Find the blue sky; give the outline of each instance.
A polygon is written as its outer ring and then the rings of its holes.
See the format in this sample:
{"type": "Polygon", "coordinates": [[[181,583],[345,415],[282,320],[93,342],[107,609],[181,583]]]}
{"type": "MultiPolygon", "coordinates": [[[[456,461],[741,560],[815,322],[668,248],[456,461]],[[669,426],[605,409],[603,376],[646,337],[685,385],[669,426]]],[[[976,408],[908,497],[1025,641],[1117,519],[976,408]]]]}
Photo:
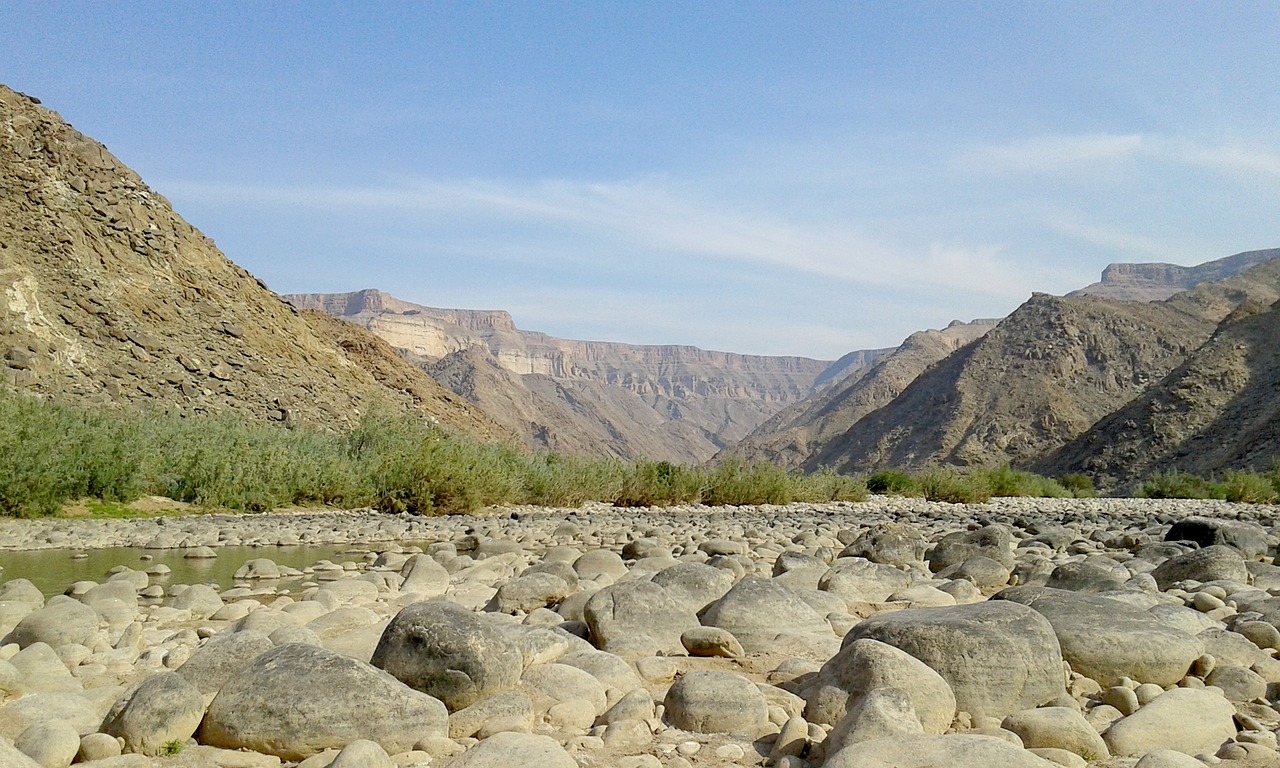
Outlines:
{"type": "Polygon", "coordinates": [[[0,2],[0,82],[39,97],[79,129],[104,143],[240,264],[281,292],[333,292],[375,287],[430,306],[508,309],[521,327],[571,338],[686,344],[731,351],[833,358],[853,349],[894,345],[913,330],[1010,312],[1034,291],[1062,293],[1091,282],[1113,260],[1190,264],[1280,243],[1280,4],[1159,2],[873,2],[62,3],[0,2]]]}

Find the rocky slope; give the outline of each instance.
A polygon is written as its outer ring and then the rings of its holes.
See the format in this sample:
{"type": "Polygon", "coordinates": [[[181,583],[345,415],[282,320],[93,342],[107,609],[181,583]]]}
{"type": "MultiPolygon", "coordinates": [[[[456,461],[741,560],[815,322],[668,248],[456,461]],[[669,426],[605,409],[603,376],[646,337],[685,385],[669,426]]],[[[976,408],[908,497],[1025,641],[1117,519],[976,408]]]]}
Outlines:
{"type": "Polygon", "coordinates": [[[864,416],[889,403],[930,366],[986,333],[997,324],[998,320],[977,320],[969,323],[954,322],[942,330],[924,330],[911,335],[897,348],[878,358],[873,366],[858,369],[811,398],[786,408],[761,425],[742,441],[719,454],[716,459],[736,458],[769,461],[794,470],[804,466],[815,452],[847,431],[864,416]]]}
{"type": "MultiPolygon", "coordinates": [[[[320,310],[365,328],[415,358],[434,377],[524,437],[528,444],[576,453],[689,462],[705,461],[722,447],[740,439],[775,412],[808,396],[832,363],[798,357],[767,357],[708,351],[686,346],[651,346],[568,340],[518,329],[506,312],[429,308],[396,299],[380,291],[368,290],[349,294],[292,295],[285,297],[300,308],[320,310]]],[[[877,354],[869,351],[842,361],[836,375],[853,370],[877,354]]]]}
{"type": "Polygon", "coordinates": [[[1128,490],[1139,480],[1164,471],[1183,471],[1206,477],[1231,469],[1269,470],[1280,453],[1280,348],[1280,305],[1249,302],[1239,308],[1195,354],[1141,396],[1098,422],[1087,432],[1035,465],[1036,470],[1053,474],[1085,472],[1103,489],[1128,490]]]}
{"type": "Polygon", "coordinates": [[[1119,300],[1151,301],[1162,300],[1206,282],[1228,279],[1252,267],[1280,257],[1280,249],[1266,249],[1246,252],[1189,267],[1163,263],[1118,263],[1109,265],[1103,272],[1100,281],[1068,294],[1072,296],[1089,295],[1119,300]]]}
{"type": "Polygon", "coordinates": [[[38,395],[106,405],[146,406],[191,413],[233,412],[253,419],[311,423],[333,427],[351,425],[376,400],[419,410],[452,427],[488,437],[502,432],[493,422],[413,369],[373,368],[391,379],[384,385],[369,369],[367,352],[379,351],[366,333],[340,328],[320,317],[305,317],[228,259],[204,236],[174,212],[169,203],[98,143],[81,134],[34,100],[0,85],[0,345],[0,373],[19,389],[38,395]]]}

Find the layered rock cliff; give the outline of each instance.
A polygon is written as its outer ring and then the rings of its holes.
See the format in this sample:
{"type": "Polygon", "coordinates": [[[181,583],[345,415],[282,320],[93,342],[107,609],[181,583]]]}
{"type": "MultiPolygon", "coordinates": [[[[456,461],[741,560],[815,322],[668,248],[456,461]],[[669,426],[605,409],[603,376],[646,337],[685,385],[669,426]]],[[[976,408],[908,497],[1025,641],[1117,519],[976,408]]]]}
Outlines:
{"type": "Polygon", "coordinates": [[[1105,268],[1100,281],[1068,294],[1072,296],[1088,295],[1119,300],[1152,301],[1162,300],[1206,282],[1225,280],[1256,266],[1280,257],[1280,248],[1244,252],[1190,267],[1163,263],[1114,263],[1105,268]]]}
{"type": "Polygon", "coordinates": [[[421,412],[441,423],[481,436],[498,436],[502,430],[474,408],[411,368],[382,367],[396,382],[386,386],[366,368],[364,354],[374,349],[366,333],[335,332],[325,318],[304,316],[227,258],[209,240],[174,212],[168,202],[98,143],[81,134],[35,100],[0,85],[0,363],[0,372],[18,389],[41,396],[114,406],[133,406],[194,413],[235,413],[252,419],[310,423],[337,428],[353,425],[374,402],[384,401],[421,412]]]}
{"type": "MultiPolygon", "coordinates": [[[[725,445],[737,441],[777,411],[808,396],[832,363],[800,357],[768,357],[709,351],[687,346],[653,346],[563,339],[518,329],[506,312],[431,308],[406,302],[374,289],[346,294],[300,294],[285,297],[297,307],[324,311],[367,329],[420,361],[429,373],[524,436],[528,444],[581,453],[687,462],[703,462],[725,445]]],[[[843,363],[845,373],[875,355],[870,352],[843,363]]]]}

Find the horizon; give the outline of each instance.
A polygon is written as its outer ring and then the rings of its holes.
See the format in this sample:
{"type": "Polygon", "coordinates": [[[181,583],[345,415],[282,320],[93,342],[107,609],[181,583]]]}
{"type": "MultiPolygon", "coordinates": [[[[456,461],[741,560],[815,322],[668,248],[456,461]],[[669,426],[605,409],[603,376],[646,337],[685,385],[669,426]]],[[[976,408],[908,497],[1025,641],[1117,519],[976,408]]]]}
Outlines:
{"type": "Polygon", "coordinates": [[[352,293],[367,285],[423,307],[506,310],[519,328],[565,338],[835,360],[854,350],[893,347],[914,331],[1006,315],[1036,292],[1062,294],[1095,282],[1108,263],[1196,264],[1275,245],[1274,211],[1280,202],[1280,86],[1274,80],[1280,7],[1230,4],[1211,12],[1152,2],[903,4],[751,2],[727,7],[655,2],[640,5],[378,4],[353,8],[334,3],[99,6],[16,1],[0,8],[13,38],[0,53],[0,81],[32,96],[108,148],[235,261],[280,293],[352,293]]]}

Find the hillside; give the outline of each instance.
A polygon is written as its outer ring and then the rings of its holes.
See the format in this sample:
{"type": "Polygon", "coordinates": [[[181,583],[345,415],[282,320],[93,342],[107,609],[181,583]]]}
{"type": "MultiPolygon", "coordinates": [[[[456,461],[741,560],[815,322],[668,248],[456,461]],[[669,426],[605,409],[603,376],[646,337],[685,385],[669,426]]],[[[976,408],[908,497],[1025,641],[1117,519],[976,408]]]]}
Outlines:
{"type": "Polygon", "coordinates": [[[1139,480],[1161,472],[1180,471],[1208,477],[1230,469],[1269,470],[1280,453],[1280,344],[1280,303],[1249,302],[1239,308],[1197,352],[1144,394],[1103,419],[1078,438],[1033,466],[1039,471],[1051,473],[1082,472],[1092,475],[1100,488],[1128,490],[1139,480]]]}
{"type": "Polygon", "coordinates": [[[500,427],[414,370],[368,367],[368,353],[378,354],[377,345],[317,317],[307,318],[229,260],[208,239],[174,212],[168,202],[98,143],[80,133],[34,100],[0,85],[0,314],[0,370],[17,389],[41,396],[109,406],[147,407],[192,414],[233,413],[247,418],[340,428],[353,425],[374,402],[384,401],[420,411],[443,424],[481,437],[502,434],[500,427]]]}
{"type": "Polygon", "coordinates": [[[1150,301],[1162,300],[1206,282],[1225,280],[1280,256],[1280,248],[1245,252],[1188,267],[1164,263],[1114,263],[1105,268],[1099,281],[1067,295],[1072,296],[1088,295],[1117,300],[1150,301]]]}
{"type": "Polygon", "coordinates": [[[925,330],[912,334],[897,348],[878,358],[873,366],[848,376],[809,399],[788,407],[761,425],[742,441],[719,454],[717,460],[735,458],[770,461],[794,470],[804,466],[819,448],[838,438],[866,415],[889,403],[930,366],[986,333],[997,324],[998,320],[977,320],[970,323],[954,322],[941,330],[925,330]]]}
{"type": "MultiPolygon", "coordinates": [[[[402,301],[380,291],[368,290],[354,293],[293,295],[285,297],[300,308],[320,310],[365,328],[418,362],[428,373],[520,434],[528,444],[577,453],[688,462],[705,461],[726,445],[736,442],[777,411],[808,396],[832,363],[800,357],[767,357],[708,351],[688,346],[662,346],[567,340],[517,328],[507,312],[431,308],[402,301]]],[[[876,353],[869,353],[845,361],[840,369],[846,373],[876,353]]]]}

